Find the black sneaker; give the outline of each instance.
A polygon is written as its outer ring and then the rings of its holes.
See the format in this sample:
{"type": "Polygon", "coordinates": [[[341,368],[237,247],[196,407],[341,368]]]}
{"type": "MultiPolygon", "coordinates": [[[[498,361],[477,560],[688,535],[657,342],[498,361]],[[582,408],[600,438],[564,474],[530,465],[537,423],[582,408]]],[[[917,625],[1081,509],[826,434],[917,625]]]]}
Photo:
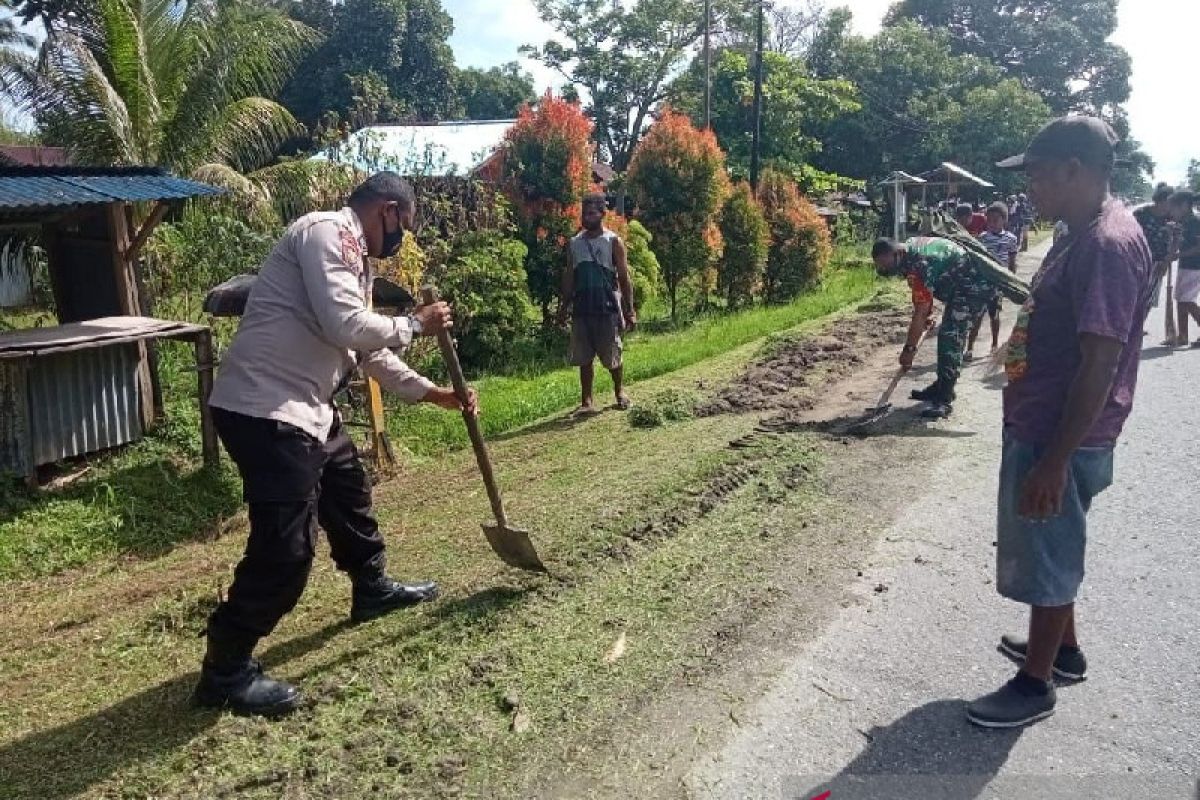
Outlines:
{"type": "Polygon", "coordinates": [[[940,420],[945,419],[951,416],[953,411],[953,407],[950,403],[935,401],[927,409],[922,412],[921,416],[926,419],[935,420],[940,420]]]}
{"type": "MultiPolygon", "coordinates": [[[[1081,681],[1086,680],[1087,667],[1087,659],[1079,648],[1060,647],[1053,666],[1053,672],[1057,677],[1072,681],[1081,681]]],[[[999,647],[1000,651],[1023,664],[1027,656],[1027,640],[1018,637],[1003,635],[999,647]]]]}
{"type": "Polygon", "coordinates": [[[370,579],[355,581],[352,596],[351,620],[356,623],[365,622],[385,615],[399,609],[435,600],[439,593],[438,585],[432,581],[415,584],[402,584],[381,575],[370,579]]]}
{"type": "Polygon", "coordinates": [[[939,384],[936,382],[924,389],[918,390],[914,390],[911,394],[911,399],[922,402],[928,402],[936,400],[940,397],[939,384]]]}
{"type": "Polygon", "coordinates": [[[1000,689],[975,701],[969,705],[966,712],[969,721],[977,726],[994,729],[1011,729],[1025,726],[1047,718],[1053,714],[1056,706],[1056,693],[1053,684],[1038,680],[1021,672],[1000,689]]]}

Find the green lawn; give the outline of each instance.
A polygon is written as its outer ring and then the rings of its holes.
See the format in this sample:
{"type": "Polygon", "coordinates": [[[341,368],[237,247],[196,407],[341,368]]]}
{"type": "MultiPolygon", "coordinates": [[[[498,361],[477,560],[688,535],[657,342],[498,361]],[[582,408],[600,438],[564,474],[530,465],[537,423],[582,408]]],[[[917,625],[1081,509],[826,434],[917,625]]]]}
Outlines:
{"type": "MultiPolygon", "coordinates": [[[[188,347],[166,344],[160,351],[160,365],[166,387],[166,423],[141,443],[91,459],[86,472],[62,489],[32,493],[17,482],[0,480],[0,581],[54,574],[108,556],[158,556],[182,542],[211,535],[241,505],[238,479],[227,458],[216,471],[199,468],[199,421],[188,347]]],[[[832,269],[823,285],[788,306],[755,308],[732,314],[714,314],[665,333],[639,332],[630,337],[626,370],[636,396],[636,383],[682,369],[777,332],[828,315],[868,296],[876,289],[874,274],[866,268],[832,269]]],[[[485,377],[475,381],[484,401],[483,429],[494,438],[574,407],[578,400],[578,379],[574,369],[560,368],[539,374],[485,377]]],[[[466,446],[467,440],[460,416],[427,407],[397,407],[388,416],[395,444],[420,458],[466,446]]],[[[598,392],[612,391],[607,373],[598,382],[598,392]]],[[[222,322],[218,333],[228,335],[233,326],[222,322]]]]}
{"type": "MultiPolygon", "coordinates": [[[[626,340],[626,380],[631,384],[681,369],[765,336],[819,318],[867,297],[877,287],[874,273],[865,267],[833,271],[820,287],[787,306],[760,307],[733,314],[708,317],[680,330],[659,334],[635,333],[626,340]]],[[[482,425],[487,435],[503,434],[576,406],[580,400],[577,370],[565,366],[533,377],[491,376],[474,381],[483,401],[482,425]]],[[[396,442],[417,454],[430,454],[468,445],[467,435],[459,417],[425,407],[397,407],[389,414],[389,428],[396,442]]],[[[599,370],[596,389],[600,400],[611,391],[611,381],[605,370],[599,370]]]]}

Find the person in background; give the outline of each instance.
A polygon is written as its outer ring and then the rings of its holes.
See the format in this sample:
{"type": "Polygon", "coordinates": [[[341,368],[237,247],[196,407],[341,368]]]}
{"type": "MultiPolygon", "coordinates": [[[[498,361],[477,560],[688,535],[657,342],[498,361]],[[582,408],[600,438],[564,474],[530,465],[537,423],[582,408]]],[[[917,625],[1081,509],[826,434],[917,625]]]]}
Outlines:
{"type": "Polygon", "coordinates": [[[1004,687],[967,705],[967,718],[985,728],[1016,728],[1044,719],[1056,711],[1056,690],[1051,676],[1080,680],[1088,671],[1076,627],[1075,601],[1084,576],[1088,513],[1094,499],[1112,484],[1115,446],[1133,406],[1152,260],[1144,235],[1130,211],[1109,193],[1118,137],[1107,123],[1094,117],[1072,116],[1052,121],[1033,138],[1024,154],[998,163],[1001,169],[1024,169],[1036,204],[1051,218],[1066,220],[1072,233],[1051,248],[1031,285],[1031,294],[1015,324],[1008,351],[1004,397],[1004,431],[997,521],[996,588],[1003,597],[1031,607],[1028,637],[1002,636],[1000,649],[1023,665],[1004,687]]]}
{"type": "Polygon", "coordinates": [[[1034,205],[1026,194],[1022,193],[1018,195],[1018,202],[1019,212],[1021,216],[1022,231],[1020,238],[1020,251],[1023,252],[1027,251],[1029,246],[1029,235],[1034,229],[1037,214],[1034,205]]]}
{"type": "MultiPolygon", "coordinates": [[[[1017,261],[1019,244],[1015,236],[1007,230],[1008,210],[1004,203],[994,203],[988,210],[986,215],[987,229],[978,237],[993,258],[1015,274],[1017,270],[1017,261]]],[[[990,320],[992,339],[991,351],[995,352],[999,347],[999,340],[1001,328],[1001,313],[1003,302],[1003,295],[997,290],[988,305],[988,315],[990,320]]],[[[969,362],[973,360],[975,344],[982,326],[983,318],[981,317],[972,331],[965,360],[969,362]]]]}
{"type": "MultiPolygon", "coordinates": [[[[1175,258],[1176,233],[1178,226],[1171,201],[1175,193],[1174,189],[1166,184],[1160,184],[1154,192],[1151,203],[1138,207],[1133,214],[1141,227],[1149,245],[1155,264],[1147,313],[1159,305],[1164,281],[1175,258]]],[[[1168,303],[1173,301],[1169,298],[1168,303]]]]}
{"type": "Polygon", "coordinates": [[[1055,224],[1053,230],[1053,243],[1057,244],[1062,239],[1069,235],[1070,230],[1068,224],[1063,220],[1058,220],[1055,224]]]}
{"type": "Polygon", "coordinates": [[[963,203],[956,206],[955,213],[955,218],[959,225],[972,235],[978,237],[987,227],[987,220],[985,215],[976,212],[973,206],[968,203],[963,203]]]}
{"type": "Polygon", "coordinates": [[[627,410],[631,404],[623,385],[623,356],[622,331],[635,327],[637,319],[625,245],[618,235],[603,225],[608,203],[604,195],[594,193],[582,200],[582,230],[569,244],[569,263],[564,271],[561,289],[559,322],[565,324],[568,312],[572,316],[570,349],[571,363],[580,369],[581,404],[576,413],[591,413],[595,411],[594,388],[594,363],[597,359],[611,373],[618,410],[627,410]]]}
{"type": "MultiPolygon", "coordinates": [[[[1176,279],[1176,297],[1178,320],[1178,338],[1175,344],[1182,347],[1189,344],[1189,320],[1195,320],[1200,325],[1200,220],[1194,212],[1195,195],[1189,192],[1179,192],[1172,196],[1170,202],[1173,214],[1180,227],[1178,261],[1178,269],[1176,279]]],[[[1200,349],[1200,339],[1191,345],[1200,349]]]]}

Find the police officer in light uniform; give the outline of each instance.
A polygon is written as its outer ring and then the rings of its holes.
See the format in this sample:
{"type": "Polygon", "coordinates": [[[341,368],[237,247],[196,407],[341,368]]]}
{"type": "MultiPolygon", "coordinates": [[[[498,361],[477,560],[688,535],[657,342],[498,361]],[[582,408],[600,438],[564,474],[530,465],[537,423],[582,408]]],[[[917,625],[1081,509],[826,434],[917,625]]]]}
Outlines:
{"type": "MultiPolygon", "coordinates": [[[[462,410],[452,388],[440,388],[408,367],[397,354],[418,335],[433,335],[452,326],[451,309],[444,303],[421,307],[407,318],[374,314],[367,305],[373,279],[368,257],[389,257],[397,253],[414,221],[415,199],[411,186],[393,172],[374,175],[355,190],[342,211],[304,215],[288,229],[263,266],[251,292],[238,333],[224,357],[210,403],[218,434],[242,476],[250,523],[249,541],[226,598],[209,618],[207,649],[194,701],[203,707],[230,707],[234,712],[278,716],[295,709],[300,697],[294,686],[267,678],[251,655],[255,646],[294,607],[303,592],[315,554],[317,525],[326,531],[334,561],[352,582],[351,618],[359,623],[437,596],[436,583],[399,584],[385,575],[385,545],[372,511],[370,485],[356,449],[338,417],[332,399],[358,368],[409,403],[429,402],[449,410],[462,410]]],[[[477,400],[472,392],[468,408],[477,414],[477,400]]]]}

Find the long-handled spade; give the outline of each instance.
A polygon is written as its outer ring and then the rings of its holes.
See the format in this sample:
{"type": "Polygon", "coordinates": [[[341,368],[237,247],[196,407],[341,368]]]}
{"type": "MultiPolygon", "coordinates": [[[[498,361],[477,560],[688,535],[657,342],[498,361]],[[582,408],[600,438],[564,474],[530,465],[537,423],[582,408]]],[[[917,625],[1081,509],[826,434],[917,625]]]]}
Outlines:
{"type": "MultiPolygon", "coordinates": [[[[489,544],[498,557],[508,565],[521,569],[534,572],[549,573],[538,555],[527,531],[509,525],[486,445],[476,417],[464,410],[463,416],[495,518],[495,525],[484,524],[482,528],[489,544]]],[[[453,339],[447,330],[438,333],[438,342],[456,394],[465,407],[468,396],[467,384],[457,354],[453,339]]],[[[425,287],[422,291],[422,302],[426,305],[438,302],[438,291],[432,287],[425,287]]]]}
{"type": "MultiPolygon", "coordinates": [[[[890,413],[893,407],[891,399],[903,378],[910,370],[906,367],[900,367],[888,386],[880,397],[876,405],[865,410],[865,415],[862,419],[850,426],[846,431],[850,432],[860,430],[880,421],[890,413]]],[[[928,334],[926,330],[921,336],[916,346],[918,350],[928,334]]]]}

